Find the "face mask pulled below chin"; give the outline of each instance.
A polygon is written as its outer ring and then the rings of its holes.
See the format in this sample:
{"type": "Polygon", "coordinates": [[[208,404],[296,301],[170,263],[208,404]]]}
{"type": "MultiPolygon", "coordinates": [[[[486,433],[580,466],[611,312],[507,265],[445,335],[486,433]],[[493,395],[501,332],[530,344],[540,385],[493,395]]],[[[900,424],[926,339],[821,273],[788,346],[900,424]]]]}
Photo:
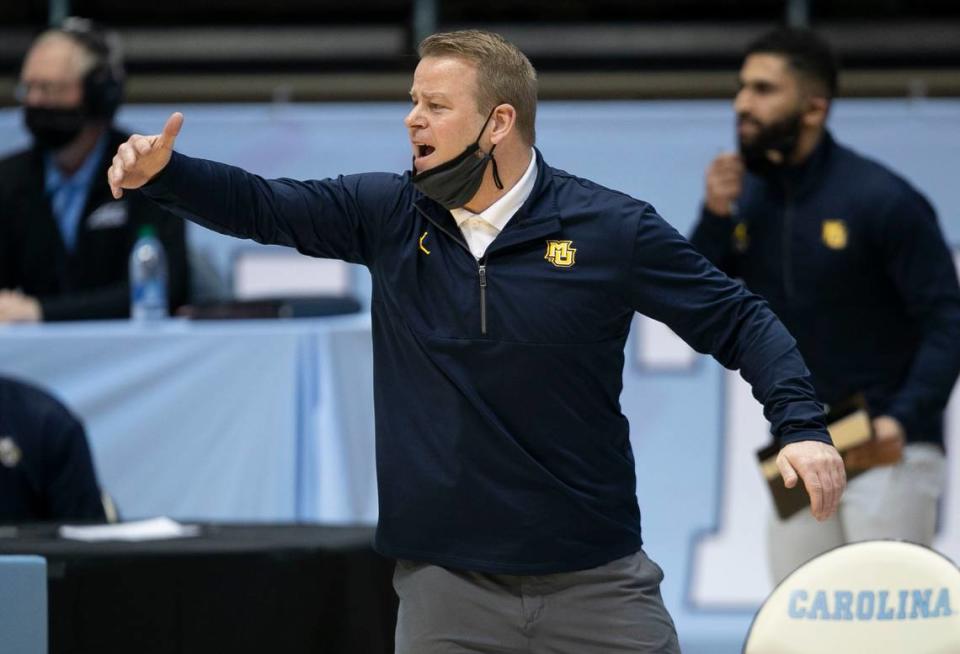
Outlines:
{"type": "Polygon", "coordinates": [[[68,144],[76,138],[85,125],[87,118],[86,113],[82,107],[70,108],[57,108],[28,106],[24,108],[25,125],[32,135],[37,146],[43,149],[58,149],[68,144]]]}
{"type": "Polygon", "coordinates": [[[476,141],[470,145],[458,156],[431,169],[418,173],[414,169],[411,179],[415,187],[422,193],[449,210],[462,207],[474,197],[481,185],[488,162],[492,163],[494,181],[498,189],[503,189],[493,152],[496,146],[492,146],[488,153],[480,152],[479,141],[492,113],[492,110],[476,141]]]}

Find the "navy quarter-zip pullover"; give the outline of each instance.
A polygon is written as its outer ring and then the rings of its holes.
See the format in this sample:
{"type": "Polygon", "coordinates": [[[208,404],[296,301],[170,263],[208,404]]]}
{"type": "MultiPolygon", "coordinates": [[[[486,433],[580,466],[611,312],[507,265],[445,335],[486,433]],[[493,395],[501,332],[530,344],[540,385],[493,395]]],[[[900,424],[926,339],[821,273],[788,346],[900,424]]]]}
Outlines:
{"type": "Polygon", "coordinates": [[[530,196],[478,261],[469,250],[450,212],[416,191],[407,174],[361,174],[320,181],[266,180],[236,168],[174,154],[166,169],[142,192],[173,211],[218,231],[263,242],[291,246],[310,256],[338,258],[368,266],[373,280],[372,310],[379,507],[376,547],[384,555],[464,569],[501,574],[543,574],[590,568],[637,551],[641,543],[634,463],[627,422],[620,409],[625,342],[635,310],[666,323],[697,350],[713,354],[725,366],[741,370],[783,442],[829,439],[806,369],[792,339],[764,302],[712,266],[647,204],[547,166],[537,152],[537,180],[530,196]]]}
{"type": "Polygon", "coordinates": [[[838,144],[827,131],[807,161],[764,178],[747,172],[734,219],[714,215],[705,208],[690,241],[712,262],[765,298],[793,335],[812,372],[819,398],[828,403],[840,402],[863,391],[872,415],[892,415],[904,426],[908,442],[930,442],[943,446],[943,411],[960,368],[960,290],[953,261],[929,202],[903,179],[886,168],[838,144]]]}

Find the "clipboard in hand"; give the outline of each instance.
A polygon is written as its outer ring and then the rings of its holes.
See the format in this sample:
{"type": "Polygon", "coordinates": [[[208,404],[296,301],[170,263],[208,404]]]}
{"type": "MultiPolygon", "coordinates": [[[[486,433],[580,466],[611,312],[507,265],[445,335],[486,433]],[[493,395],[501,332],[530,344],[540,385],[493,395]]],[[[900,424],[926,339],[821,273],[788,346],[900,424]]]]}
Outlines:
{"type": "MultiPolygon", "coordinates": [[[[861,393],[839,404],[832,406],[827,414],[828,431],[835,446],[842,456],[851,449],[869,441],[874,437],[871,420],[866,408],[866,401],[861,393]]],[[[782,519],[786,519],[809,506],[810,500],[802,480],[798,480],[797,484],[792,488],[786,488],[775,462],[780,449],[779,444],[773,443],[757,451],[757,455],[761,471],[769,487],[777,514],[782,519]]],[[[864,468],[854,469],[845,467],[848,480],[863,472],[864,468]]]]}

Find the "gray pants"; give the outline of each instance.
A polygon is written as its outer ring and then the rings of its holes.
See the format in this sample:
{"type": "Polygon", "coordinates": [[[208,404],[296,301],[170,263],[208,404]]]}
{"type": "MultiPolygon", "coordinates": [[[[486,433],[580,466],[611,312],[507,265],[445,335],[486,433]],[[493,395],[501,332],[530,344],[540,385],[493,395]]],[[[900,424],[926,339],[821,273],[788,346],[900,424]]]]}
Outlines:
{"type": "Polygon", "coordinates": [[[674,623],[664,607],[659,588],[664,572],[641,551],[590,570],[535,576],[495,575],[462,571],[407,561],[398,561],[393,584],[400,600],[396,637],[396,654],[455,654],[459,653],[506,654],[582,654],[619,653],[680,654],[674,623]]]}

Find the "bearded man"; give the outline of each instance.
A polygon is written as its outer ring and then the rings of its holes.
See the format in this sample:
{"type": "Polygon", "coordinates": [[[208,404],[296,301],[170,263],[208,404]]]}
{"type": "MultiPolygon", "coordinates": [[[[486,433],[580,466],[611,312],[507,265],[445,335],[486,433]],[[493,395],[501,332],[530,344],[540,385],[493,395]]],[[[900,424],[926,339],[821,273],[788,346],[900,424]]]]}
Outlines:
{"type": "Polygon", "coordinates": [[[875,439],[847,454],[847,467],[867,470],[852,480],[836,515],[825,521],[808,520],[802,513],[785,520],[771,518],[768,534],[770,563],[775,583],[815,555],[851,541],[896,537],[930,546],[936,530],[938,501],[945,483],[943,412],[960,367],[960,295],[955,268],[930,203],[899,175],[837,143],[825,126],[837,85],[838,68],[829,44],[809,30],[783,29],[764,35],[748,48],[740,73],[740,89],[734,102],[740,153],[719,155],[707,169],[705,202],[691,241],[714,264],[766,299],[794,337],[810,369],[819,398],[832,406],[862,394],[870,412],[875,439]]]}

